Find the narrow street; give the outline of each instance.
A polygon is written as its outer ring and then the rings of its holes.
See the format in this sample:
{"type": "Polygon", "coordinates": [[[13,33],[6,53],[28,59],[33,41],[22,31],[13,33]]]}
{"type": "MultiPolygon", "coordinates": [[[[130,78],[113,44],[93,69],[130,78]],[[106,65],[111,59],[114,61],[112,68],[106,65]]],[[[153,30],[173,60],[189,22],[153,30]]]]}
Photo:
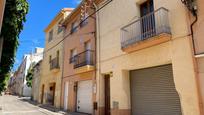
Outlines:
{"type": "Polygon", "coordinates": [[[28,99],[24,98],[20,98],[16,96],[8,95],[2,95],[4,96],[0,96],[0,106],[1,110],[0,111],[0,115],[64,115],[58,112],[53,112],[43,108],[38,105],[36,105],[28,99]]]}

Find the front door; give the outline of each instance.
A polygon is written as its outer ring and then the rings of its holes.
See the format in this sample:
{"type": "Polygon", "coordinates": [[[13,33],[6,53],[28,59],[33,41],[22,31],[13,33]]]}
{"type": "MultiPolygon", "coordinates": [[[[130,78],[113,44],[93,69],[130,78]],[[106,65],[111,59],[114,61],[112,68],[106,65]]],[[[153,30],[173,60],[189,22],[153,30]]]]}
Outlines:
{"type": "Polygon", "coordinates": [[[44,94],[44,87],[45,87],[43,83],[42,87],[41,98],[41,104],[43,104],[44,94]]]}
{"type": "Polygon", "coordinates": [[[85,81],[79,81],[77,85],[77,112],[92,114],[93,110],[92,97],[92,80],[89,80],[85,81]]]}
{"type": "Polygon", "coordinates": [[[105,75],[105,79],[104,77],[105,81],[104,83],[106,84],[104,84],[105,86],[105,115],[110,115],[110,75],[105,75]]]}
{"type": "Polygon", "coordinates": [[[68,82],[65,83],[64,94],[64,110],[67,110],[68,108],[68,88],[69,90],[68,86],[69,86],[68,82]]]}
{"type": "Polygon", "coordinates": [[[53,83],[53,96],[52,105],[54,105],[55,95],[55,91],[56,83],[53,83]]]}
{"type": "Polygon", "coordinates": [[[153,0],[147,0],[146,2],[140,5],[141,22],[141,38],[144,39],[154,36],[155,32],[156,32],[155,27],[155,19],[153,11],[154,13],[154,7],[153,0]]]}
{"type": "Polygon", "coordinates": [[[86,56],[85,60],[86,58],[85,62],[86,60],[86,64],[90,65],[91,63],[91,50],[90,52],[91,48],[91,42],[89,41],[85,43],[85,46],[86,56]]]}

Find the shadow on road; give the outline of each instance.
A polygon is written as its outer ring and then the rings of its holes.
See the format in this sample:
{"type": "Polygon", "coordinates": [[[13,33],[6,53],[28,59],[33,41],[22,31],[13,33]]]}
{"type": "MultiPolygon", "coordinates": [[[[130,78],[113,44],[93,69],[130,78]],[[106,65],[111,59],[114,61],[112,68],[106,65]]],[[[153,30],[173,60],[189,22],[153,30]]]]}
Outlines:
{"type": "Polygon", "coordinates": [[[71,112],[67,113],[67,112],[61,109],[55,107],[49,104],[39,104],[38,102],[34,101],[33,102],[30,98],[26,97],[19,97],[19,100],[25,102],[29,103],[35,106],[37,106],[44,109],[54,112],[60,113],[64,115],[91,115],[89,114],[79,113],[75,112],[71,112]]]}

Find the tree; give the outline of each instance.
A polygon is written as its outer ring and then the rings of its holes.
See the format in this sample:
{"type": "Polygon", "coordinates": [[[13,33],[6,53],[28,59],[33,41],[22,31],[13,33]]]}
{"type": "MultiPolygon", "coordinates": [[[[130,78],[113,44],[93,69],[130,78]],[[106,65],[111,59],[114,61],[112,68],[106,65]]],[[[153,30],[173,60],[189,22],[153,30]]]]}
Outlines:
{"type": "Polygon", "coordinates": [[[27,83],[26,83],[28,87],[32,87],[32,81],[34,73],[34,68],[33,68],[35,64],[34,62],[32,63],[31,64],[29,68],[27,73],[26,78],[27,83]]]}
{"type": "Polygon", "coordinates": [[[2,53],[2,57],[0,65],[0,92],[2,92],[4,88],[5,84],[6,75],[7,75],[13,66],[15,59],[16,51],[19,44],[18,38],[19,40],[19,35],[23,28],[23,24],[26,20],[26,15],[28,12],[29,6],[27,0],[6,0],[6,4],[5,9],[4,16],[1,33],[0,35],[0,39],[4,39],[3,49],[2,53]]]}

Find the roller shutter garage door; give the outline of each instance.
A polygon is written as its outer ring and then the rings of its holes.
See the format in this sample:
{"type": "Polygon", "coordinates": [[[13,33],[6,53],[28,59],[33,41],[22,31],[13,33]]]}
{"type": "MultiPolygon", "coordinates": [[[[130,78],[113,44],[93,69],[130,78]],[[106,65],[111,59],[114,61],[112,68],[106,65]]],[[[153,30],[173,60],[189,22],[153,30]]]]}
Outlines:
{"type": "Polygon", "coordinates": [[[93,109],[91,108],[93,108],[92,101],[92,80],[89,80],[85,81],[80,81],[78,82],[77,93],[77,112],[86,113],[92,114],[93,109]]]}
{"type": "Polygon", "coordinates": [[[130,76],[131,94],[131,99],[132,115],[182,115],[180,101],[178,93],[176,92],[175,85],[173,79],[172,65],[163,65],[165,66],[154,67],[145,69],[135,70],[130,72],[130,76]]]}

